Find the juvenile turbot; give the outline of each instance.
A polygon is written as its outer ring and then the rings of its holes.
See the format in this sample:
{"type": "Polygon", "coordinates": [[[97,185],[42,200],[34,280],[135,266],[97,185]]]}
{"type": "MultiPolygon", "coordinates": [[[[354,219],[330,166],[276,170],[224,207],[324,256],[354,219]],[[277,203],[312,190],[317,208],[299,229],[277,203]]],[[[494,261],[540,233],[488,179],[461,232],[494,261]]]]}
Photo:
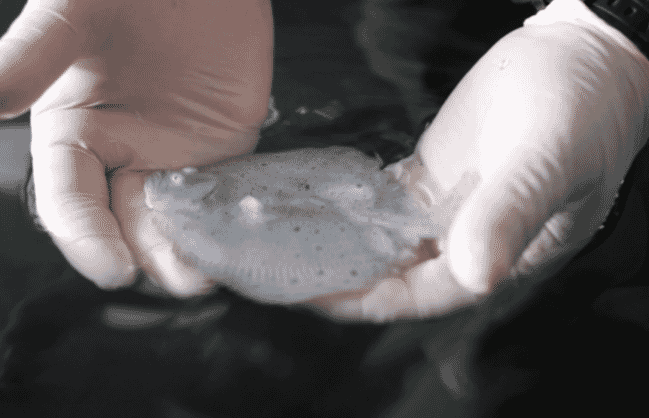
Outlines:
{"type": "Polygon", "coordinates": [[[181,259],[235,290],[260,301],[291,303],[303,301],[327,294],[371,288],[379,278],[399,274],[416,261],[421,240],[438,238],[448,225],[441,215],[460,203],[456,192],[440,208],[426,208],[409,195],[391,170],[380,170],[381,161],[349,147],[309,148],[283,152],[235,157],[208,167],[156,172],[145,180],[146,205],[165,219],[163,233],[173,241],[181,259]]]}

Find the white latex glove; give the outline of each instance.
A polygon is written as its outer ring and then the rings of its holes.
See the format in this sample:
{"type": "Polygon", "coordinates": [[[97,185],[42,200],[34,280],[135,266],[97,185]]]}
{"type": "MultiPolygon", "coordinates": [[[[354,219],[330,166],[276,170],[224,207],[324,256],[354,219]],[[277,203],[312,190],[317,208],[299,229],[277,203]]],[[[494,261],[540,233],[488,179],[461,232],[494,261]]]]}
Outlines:
{"type": "Polygon", "coordinates": [[[211,1],[207,0],[172,1],[146,0],[29,0],[23,11],[0,41],[0,118],[16,117],[31,107],[32,151],[37,213],[50,235],[72,265],[102,288],[115,288],[132,283],[140,256],[131,252],[110,209],[105,170],[113,169],[137,182],[142,180],[147,170],[171,169],[208,164],[228,157],[250,152],[257,145],[259,128],[266,116],[272,76],[273,31],[270,0],[211,1]]]}
{"type": "Polygon", "coordinates": [[[401,167],[403,182],[417,195],[440,196],[452,189],[466,173],[476,175],[481,181],[454,217],[447,237],[439,241],[441,256],[417,265],[402,278],[389,278],[368,294],[354,297],[330,297],[313,303],[318,307],[340,318],[383,320],[400,317],[442,314],[475,301],[488,294],[502,281],[535,272],[541,278],[550,276],[563,266],[587,244],[609,213],[620,185],[632,162],[649,135],[649,62],[627,38],[598,17],[578,0],[555,0],[550,6],[525,22],[524,26],[507,35],[488,51],[457,86],[421,139],[414,157],[401,167]]]}

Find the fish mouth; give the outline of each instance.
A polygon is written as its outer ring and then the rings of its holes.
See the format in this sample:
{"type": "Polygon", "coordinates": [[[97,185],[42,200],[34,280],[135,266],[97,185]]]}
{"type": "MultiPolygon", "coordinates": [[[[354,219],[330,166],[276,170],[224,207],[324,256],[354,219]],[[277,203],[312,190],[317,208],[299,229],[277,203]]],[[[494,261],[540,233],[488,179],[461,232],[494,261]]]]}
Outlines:
{"type": "Polygon", "coordinates": [[[184,176],[184,180],[183,184],[188,187],[194,187],[199,186],[203,183],[212,183],[218,180],[212,175],[205,173],[201,173],[185,174],[181,172],[176,172],[184,176]]]}
{"type": "Polygon", "coordinates": [[[182,187],[189,191],[189,195],[191,199],[196,201],[204,199],[217,191],[222,184],[219,179],[209,175],[201,173],[192,174],[184,176],[182,187]]]}
{"type": "Polygon", "coordinates": [[[206,193],[202,196],[201,200],[207,199],[208,198],[214,194],[219,189],[221,185],[220,186],[219,182],[216,182],[212,188],[206,193]]]}

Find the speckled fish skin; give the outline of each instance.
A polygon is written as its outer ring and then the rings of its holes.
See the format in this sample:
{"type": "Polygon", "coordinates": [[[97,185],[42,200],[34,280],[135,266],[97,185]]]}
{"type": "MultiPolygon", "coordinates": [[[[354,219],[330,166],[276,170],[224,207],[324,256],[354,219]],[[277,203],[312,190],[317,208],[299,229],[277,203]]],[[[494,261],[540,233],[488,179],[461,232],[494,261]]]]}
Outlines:
{"type": "Polygon", "coordinates": [[[367,289],[385,274],[397,274],[415,261],[420,239],[437,237],[440,231],[432,216],[407,195],[392,173],[379,170],[380,162],[352,148],[332,147],[323,149],[313,148],[232,158],[208,167],[156,172],[145,181],[146,205],[166,220],[164,234],[173,240],[182,259],[205,272],[210,276],[248,296],[262,301],[292,303],[331,293],[367,289]]]}

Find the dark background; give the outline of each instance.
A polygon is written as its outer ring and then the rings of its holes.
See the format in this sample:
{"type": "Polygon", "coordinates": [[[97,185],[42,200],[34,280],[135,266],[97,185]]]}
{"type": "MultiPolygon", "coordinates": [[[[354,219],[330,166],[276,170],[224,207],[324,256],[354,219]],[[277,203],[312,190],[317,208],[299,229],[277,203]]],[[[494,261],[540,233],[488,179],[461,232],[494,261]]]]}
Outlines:
{"type": "MultiPolygon", "coordinates": [[[[406,417],[566,415],[627,415],[645,409],[649,292],[647,264],[647,154],[643,151],[628,175],[615,211],[591,246],[554,278],[537,286],[530,280],[503,290],[478,306],[426,321],[406,321],[382,326],[335,323],[297,309],[259,305],[225,291],[210,298],[187,302],[150,298],[132,290],[104,293],[72,271],[47,236],[34,230],[19,197],[19,186],[24,180],[29,137],[28,115],[0,123],[0,164],[4,167],[0,200],[0,315],[2,363],[0,367],[0,407],[5,416],[87,417],[374,416],[406,417]],[[126,329],[108,325],[101,315],[115,306],[131,311],[154,310],[172,318],[152,325],[126,329]],[[187,315],[201,315],[207,312],[219,313],[183,326],[172,321],[187,315]]],[[[258,151],[339,143],[376,148],[386,160],[411,153],[420,120],[436,111],[458,81],[489,47],[534,12],[530,6],[500,1],[404,1],[405,9],[396,7],[400,2],[380,1],[390,17],[369,51],[358,44],[353,27],[361,21],[364,3],[335,0],[327,2],[273,1],[276,30],[275,75],[272,89],[282,118],[264,132],[258,151]],[[404,61],[425,65],[419,76],[400,72],[404,61]],[[393,75],[378,74],[369,63],[373,59],[385,60],[393,75]],[[331,119],[313,112],[329,106],[331,119]]],[[[6,28],[23,6],[20,2],[0,1],[0,15],[6,28]]]]}

